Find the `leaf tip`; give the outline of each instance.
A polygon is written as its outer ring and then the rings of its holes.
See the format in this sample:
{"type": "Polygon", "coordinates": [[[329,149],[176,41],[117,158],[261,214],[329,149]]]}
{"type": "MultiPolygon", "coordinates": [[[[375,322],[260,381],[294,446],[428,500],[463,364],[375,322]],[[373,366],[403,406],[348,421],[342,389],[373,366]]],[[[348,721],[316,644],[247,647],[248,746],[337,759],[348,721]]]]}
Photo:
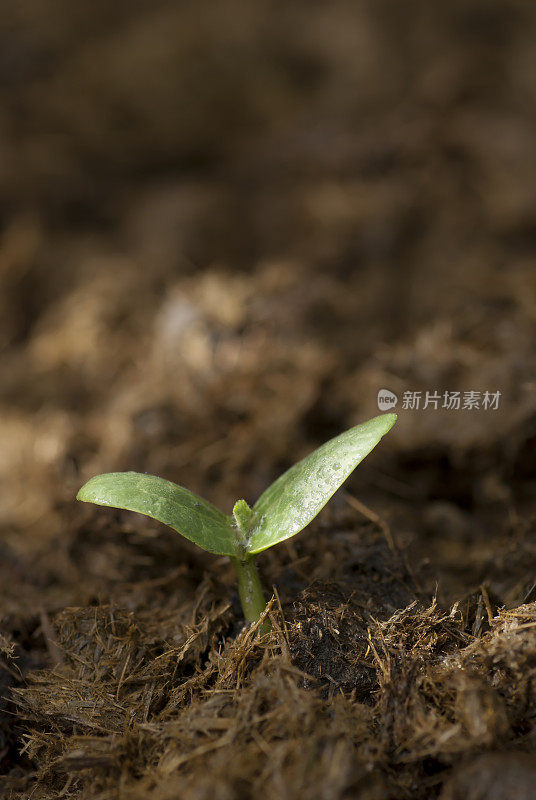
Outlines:
{"type": "Polygon", "coordinates": [[[90,489],[88,489],[89,485],[92,481],[88,481],[79,489],[76,495],[76,500],[84,502],[91,502],[92,498],[90,489]]]}
{"type": "Polygon", "coordinates": [[[387,413],[379,415],[363,424],[366,426],[370,425],[375,430],[383,437],[393,426],[397,420],[397,413],[387,413]]]}
{"type": "Polygon", "coordinates": [[[99,496],[103,487],[103,483],[109,478],[114,476],[113,472],[112,474],[102,474],[93,477],[82,486],[77,493],[76,498],[78,501],[95,503],[98,504],[110,504],[105,502],[102,502],[99,496]]]}

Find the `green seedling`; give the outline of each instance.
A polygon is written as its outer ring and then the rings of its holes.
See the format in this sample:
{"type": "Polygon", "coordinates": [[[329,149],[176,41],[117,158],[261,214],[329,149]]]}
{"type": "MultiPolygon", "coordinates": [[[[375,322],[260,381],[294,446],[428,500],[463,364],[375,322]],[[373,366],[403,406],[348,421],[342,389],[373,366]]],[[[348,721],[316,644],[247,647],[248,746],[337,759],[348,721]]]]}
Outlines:
{"type": "Polygon", "coordinates": [[[138,512],[167,525],[203,549],[215,554],[229,556],[235,568],[243,611],[247,622],[257,622],[265,609],[266,604],[255,561],[257,554],[297,534],[313,520],[335,492],[393,425],[396,419],[396,414],[384,414],[350,429],[327,442],[280,476],[261,496],[252,508],[243,499],[236,502],[231,516],[225,514],[210,503],[181,486],[158,477],[134,472],[108,473],[94,477],[79,490],[77,500],[138,512]]]}

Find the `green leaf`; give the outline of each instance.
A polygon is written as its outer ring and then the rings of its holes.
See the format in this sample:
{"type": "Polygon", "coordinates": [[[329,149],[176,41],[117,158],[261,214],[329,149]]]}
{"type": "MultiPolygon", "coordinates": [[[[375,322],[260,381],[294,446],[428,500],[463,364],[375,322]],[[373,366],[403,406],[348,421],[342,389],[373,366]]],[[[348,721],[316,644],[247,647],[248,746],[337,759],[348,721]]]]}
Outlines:
{"type": "Polygon", "coordinates": [[[93,478],[80,489],[77,496],[78,500],[137,512],[150,517],[169,526],[186,538],[208,551],[216,554],[236,556],[242,552],[237,539],[237,533],[231,519],[210,503],[186,489],[174,483],[158,477],[134,472],[102,474],[93,478]]]}
{"type": "Polygon", "coordinates": [[[260,519],[250,538],[247,549],[249,553],[255,554],[295,535],[310,523],[356,467],[378,443],[384,434],[388,432],[396,420],[396,414],[386,414],[374,418],[345,432],[324,444],[304,459],[293,466],[275,481],[262,495],[253,508],[260,519]]]}

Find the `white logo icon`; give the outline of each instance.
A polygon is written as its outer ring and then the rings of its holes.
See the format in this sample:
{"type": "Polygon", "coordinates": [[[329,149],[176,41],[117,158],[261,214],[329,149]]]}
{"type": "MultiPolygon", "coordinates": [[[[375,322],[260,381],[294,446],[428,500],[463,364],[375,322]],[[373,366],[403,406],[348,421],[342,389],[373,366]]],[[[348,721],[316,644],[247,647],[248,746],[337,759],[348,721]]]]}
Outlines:
{"type": "Polygon", "coordinates": [[[377,403],[379,410],[383,411],[387,411],[395,407],[398,401],[398,396],[389,390],[385,389],[379,389],[377,397],[377,403]]]}

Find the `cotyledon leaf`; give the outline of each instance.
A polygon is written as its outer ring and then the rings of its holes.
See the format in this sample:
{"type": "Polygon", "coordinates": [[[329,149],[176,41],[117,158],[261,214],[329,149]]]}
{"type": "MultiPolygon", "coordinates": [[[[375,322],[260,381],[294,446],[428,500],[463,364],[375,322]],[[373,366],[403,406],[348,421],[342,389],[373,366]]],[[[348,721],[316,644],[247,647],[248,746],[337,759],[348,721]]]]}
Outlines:
{"type": "Polygon", "coordinates": [[[169,526],[186,538],[208,551],[216,554],[236,556],[240,553],[236,530],[231,519],[207,501],[184,488],[174,483],[155,476],[132,472],[102,474],[91,479],[78,492],[77,499],[86,502],[128,510],[143,514],[169,526]]]}
{"type": "Polygon", "coordinates": [[[248,543],[247,552],[254,554],[260,552],[279,542],[295,535],[310,523],[356,467],[392,427],[397,418],[395,414],[385,414],[376,417],[345,432],[327,442],[283,474],[262,494],[254,507],[258,521],[248,543]]]}

